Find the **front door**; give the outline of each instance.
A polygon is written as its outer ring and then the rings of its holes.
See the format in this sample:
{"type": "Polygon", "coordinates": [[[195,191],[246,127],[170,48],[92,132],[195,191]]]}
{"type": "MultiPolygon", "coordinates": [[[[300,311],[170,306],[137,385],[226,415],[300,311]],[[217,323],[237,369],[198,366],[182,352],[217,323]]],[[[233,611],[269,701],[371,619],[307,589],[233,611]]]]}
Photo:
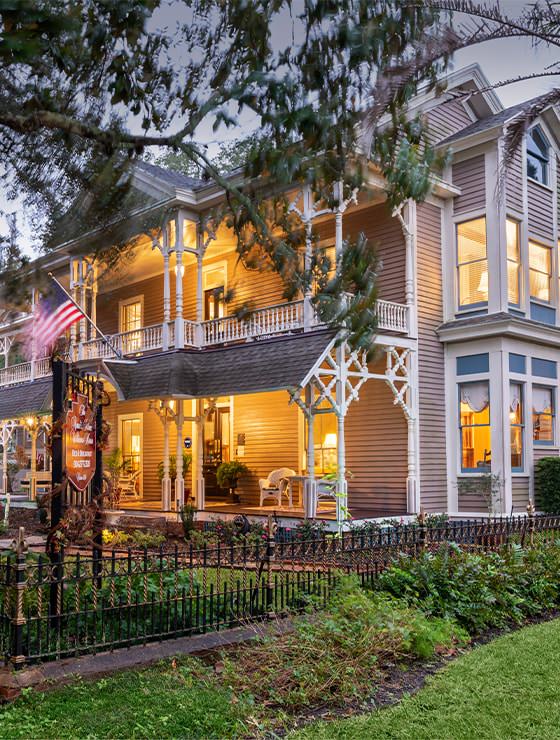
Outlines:
{"type": "Polygon", "coordinates": [[[227,498],[227,491],[218,487],[216,477],[217,468],[223,462],[229,462],[231,458],[230,421],[230,405],[218,405],[207,415],[204,427],[203,468],[205,484],[205,495],[210,498],[227,498]]]}

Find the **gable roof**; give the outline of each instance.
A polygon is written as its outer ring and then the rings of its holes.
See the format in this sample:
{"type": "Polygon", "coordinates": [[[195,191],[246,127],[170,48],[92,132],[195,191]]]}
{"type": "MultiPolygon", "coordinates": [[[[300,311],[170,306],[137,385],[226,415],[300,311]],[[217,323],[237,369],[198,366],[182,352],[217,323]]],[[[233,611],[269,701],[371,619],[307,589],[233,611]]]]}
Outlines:
{"type": "Polygon", "coordinates": [[[136,168],[161,181],[173,187],[185,188],[195,190],[205,186],[208,182],[198,178],[194,178],[172,169],[164,168],[158,165],[143,161],[138,161],[135,165],[136,168]]]}
{"type": "Polygon", "coordinates": [[[543,94],[505,109],[495,114],[481,119],[460,130],[438,143],[439,146],[446,146],[456,141],[467,137],[493,128],[496,126],[504,124],[526,109],[546,96],[543,94]]]}

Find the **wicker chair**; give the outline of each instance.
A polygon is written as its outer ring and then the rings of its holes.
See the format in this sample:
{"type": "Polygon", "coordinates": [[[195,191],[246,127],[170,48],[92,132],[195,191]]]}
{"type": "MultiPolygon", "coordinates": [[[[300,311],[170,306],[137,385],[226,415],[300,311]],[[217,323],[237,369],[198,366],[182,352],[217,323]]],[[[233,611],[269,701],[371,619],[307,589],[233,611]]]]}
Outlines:
{"type": "MultiPolygon", "coordinates": [[[[282,468],[271,471],[267,479],[259,479],[260,493],[260,506],[263,506],[263,501],[267,498],[275,498],[279,507],[282,502],[282,497],[289,489],[289,477],[297,475],[294,470],[287,468],[282,468]]],[[[292,508],[292,499],[290,494],[289,501],[289,507],[292,508]]]]}

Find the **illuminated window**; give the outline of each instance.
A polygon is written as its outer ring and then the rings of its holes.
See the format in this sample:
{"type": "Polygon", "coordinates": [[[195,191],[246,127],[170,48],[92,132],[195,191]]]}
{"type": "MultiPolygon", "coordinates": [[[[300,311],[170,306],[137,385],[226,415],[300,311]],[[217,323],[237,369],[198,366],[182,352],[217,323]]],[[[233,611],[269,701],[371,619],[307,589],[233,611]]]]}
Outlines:
{"type": "Polygon", "coordinates": [[[141,348],[142,339],[141,334],[142,323],[143,305],[142,298],[136,297],[120,303],[120,332],[126,334],[122,339],[123,350],[124,354],[138,352],[141,348]]]}
{"type": "Polygon", "coordinates": [[[488,472],[491,468],[491,439],[490,416],[489,381],[459,384],[459,410],[461,445],[461,468],[463,472],[473,471],[482,472],[488,472]]]}
{"type": "Polygon", "coordinates": [[[548,171],[549,153],[550,145],[540,126],[536,126],[527,134],[527,176],[543,184],[548,184],[548,171]]]}
{"type": "Polygon", "coordinates": [[[456,225],[457,226],[458,266],[459,305],[463,307],[484,304],[488,302],[488,270],[486,236],[486,221],[484,217],[456,225]]]}
{"type": "Polygon", "coordinates": [[[507,251],[508,296],[508,302],[513,305],[519,305],[520,287],[520,259],[519,236],[519,223],[508,219],[506,223],[507,251]]]}
{"type": "Polygon", "coordinates": [[[551,387],[533,386],[532,391],[533,421],[533,438],[535,442],[543,444],[552,444],[554,441],[554,391],[551,387]]]}
{"type": "Polygon", "coordinates": [[[123,459],[127,463],[131,471],[139,471],[141,467],[141,456],[142,452],[141,448],[142,428],[142,420],[138,417],[121,418],[121,448],[123,459]]]}
{"type": "Polygon", "coordinates": [[[551,297],[552,253],[552,248],[529,241],[530,294],[531,298],[550,303],[551,297]]]}
{"type": "MultiPolygon", "coordinates": [[[[336,472],[337,466],[337,416],[333,413],[315,414],[313,431],[314,437],[314,449],[315,471],[316,475],[321,475],[336,472]]],[[[307,468],[307,433],[305,436],[304,468],[307,468]]]]}
{"type": "Polygon", "coordinates": [[[510,441],[511,467],[513,471],[523,471],[523,433],[524,421],[523,398],[523,388],[521,383],[510,383],[510,405],[509,409],[510,427],[510,441]]]}
{"type": "Polygon", "coordinates": [[[204,320],[211,320],[223,317],[225,314],[225,305],[224,301],[226,277],[226,271],[225,266],[219,266],[205,269],[203,276],[204,304],[204,320]]]}

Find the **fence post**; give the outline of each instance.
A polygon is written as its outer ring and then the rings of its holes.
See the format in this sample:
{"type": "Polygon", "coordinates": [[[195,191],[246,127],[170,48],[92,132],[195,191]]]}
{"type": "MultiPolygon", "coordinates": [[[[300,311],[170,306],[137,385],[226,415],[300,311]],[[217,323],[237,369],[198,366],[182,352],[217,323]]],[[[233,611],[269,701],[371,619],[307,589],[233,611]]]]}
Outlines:
{"type": "Polygon", "coordinates": [[[534,540],[535,518],[535,508],[533,503],[531,501],[527,506],[528,529],[529,533],[529,542],[531,547],[535,546],[534,545],[534,540]]]}
{"type": "Polygon", "coordinates": [[[26,570],[26,562],[27,544],[25,540],[25,531],[24,527],[20,527],[16,538],[13,544],[16,558],[15,571],[15,583],[16,593],[14,614],[12,619],[13,631],[12,635],[13,637],[11,660],[17,670],[21,668],[26,661],[26,657],[23,652],[23,640],[24,626],[26,622],[24,610],[24,593],[27,585],[26,570]]]}
{"type": "Polygon", "coordinates": [[[418,525],[418,537],[417,546],[418,554],[422,553],[425,550],[427,537],[426,516],[425,512],[422,507],[417,515],[418,525]]]}
{"type": "Polygon", "coordinates": [[[275,538],[276,524],[273,522],[272,517],[269,513],[268,519],[267,536],[266,565],[267,569],[266,600],[266,606],[267,612],[271,617],[272,613],[273,600],[274,592],[274,583],[272,566],[275,559],[275,552],[276,542],[275,538]]]}

